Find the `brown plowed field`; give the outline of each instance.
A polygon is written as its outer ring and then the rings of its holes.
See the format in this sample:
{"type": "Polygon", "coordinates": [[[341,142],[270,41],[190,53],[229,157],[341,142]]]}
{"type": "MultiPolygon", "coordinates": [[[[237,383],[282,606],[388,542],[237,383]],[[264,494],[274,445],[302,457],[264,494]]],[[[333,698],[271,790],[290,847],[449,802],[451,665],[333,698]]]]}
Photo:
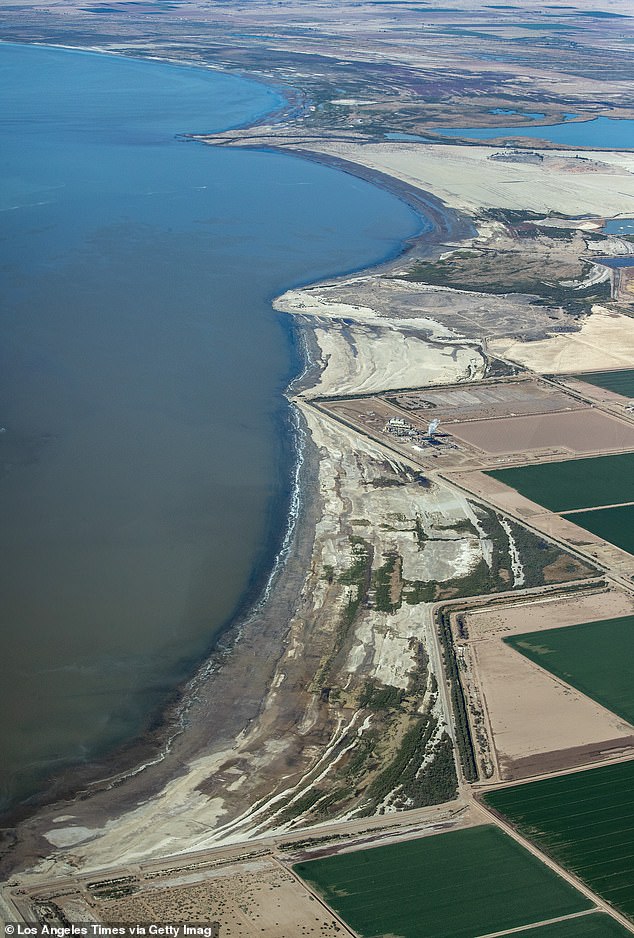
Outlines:
{"type": "Polygon", "coordinates": [[[452,435],[490,454],[502,454],[545,449],[567,450],[574,454],[609,452],[634,448],[634,425],[590,408],[574,411],[452,423],[450,429],[452,435]]]}

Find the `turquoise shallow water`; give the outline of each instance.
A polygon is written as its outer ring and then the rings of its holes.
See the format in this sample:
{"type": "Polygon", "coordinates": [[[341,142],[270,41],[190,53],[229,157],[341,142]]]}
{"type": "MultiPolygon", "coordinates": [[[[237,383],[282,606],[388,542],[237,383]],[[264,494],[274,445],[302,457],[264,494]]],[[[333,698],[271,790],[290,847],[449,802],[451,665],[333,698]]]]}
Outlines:
{"type": "Polygon", "coordinates": [[[211,131],[247,122],[280,105],[279,96],[261,85],[209,71],[57,49],[0,44],[0,120],[3,143],[0,230],[3,269],[0,326],[0,526],[2,609],[0,692],[3,726],[0,756],[4,807],[32,793],[64,765],[93,759],[143,730],[172,690],[202,658],[238,607],[264,583],[286,529],[294,452],[283,389],[299,365],[289,321],[273,312],[269,301],[286,287],[381,261],[422,228],[422,220],[396,197],[340,172],[280,154],[211,148],[177,139],[176,134],[211,131]]]}

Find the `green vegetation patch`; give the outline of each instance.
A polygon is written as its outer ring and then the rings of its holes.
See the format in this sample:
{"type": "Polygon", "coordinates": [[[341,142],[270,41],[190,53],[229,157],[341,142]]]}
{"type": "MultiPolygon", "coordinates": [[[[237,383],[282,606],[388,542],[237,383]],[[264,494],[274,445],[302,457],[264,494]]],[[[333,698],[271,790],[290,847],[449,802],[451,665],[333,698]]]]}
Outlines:
{"type": "Polygon", "coordinates": [[[340,628],[340,639],[338,643],[337,652],[342,643],[348,629],[354,620],[360,607],[365,600],[370,583],[373,553],[371,545],[361,537],[351,535],[350,539],[354,559],[352,565],[339,576],[339,583],[353,587],[343,618],[343,630],[340,628]]]}
{"type": "Polygon", "coordinates": [[[433,581],[417,581],[407,581],[406,588],[403,592],[403,598],[408,605],[415,605],[421,603],[433,602],[437,594],[437,584],[433,581]]]}
{"type": "MultiPolygon", "coordinates": [[[[579,287],[567,282],[574,278],[582,278],[590,266],[585,262],[571,261],[566,270],[566,282],[558,282],[562,266],[550,263],[546,253],[537,253],[527,256],[526,252],[512,251],[499,251],[463,250],[454,252],[447,259],[435,261],[417,261],[406,273],[399,275],[398,279],[496,295],[525,294],[533,296],[535,304],[562,307],[574,315],[589,312],[593,303],[610,298],[610,285],[608,280],[579,287]]],[[[557,233],[546,230],[552,238],[557,233]]]]}
{"type": "Polygon", "coordinates": [[[438,632],[443,650],[443,656],[446,674],[450,684],[450,696],[454,720],[456,744],[464,777],[466,781],[472,782],[477,780],[479,776],[465,698],[460,679],[454,644],[450,624],[449,613],[441,612],[438,618],[438,632]]]}
{"type": "Polygon", "coordinates": [[[629,761],[489,792],[484,797],[487,804],[504,816],[523,834],[583,881],[600,896],[624,914],[634,920],[634,800],[631,793],[634,788],[634,762],[629,761]]]}
{"type": "Polygon", "coordinates": [[[563,511],[609,505],[634,500],[634,452],[616,455],[565,461],[498,470],[491,470],[487,474],[514,489],[524,496],[552,511],[563,511]]]}
{"type": "Polygon", "coordinates": [[[632,663],[634,659],[634,615],[608,620],[603,620],[544,631],[539,631],[508,637],[504,641],[528,658],[634,725],[634,682],[632,678],[632,663]]]}
{"type": "Polygon", "coordinates": [[[520,938],[626,938],[632,934],[618,922],[605,913],[590,913],[583,916],[525,930],[520,933],[520,938]]]}
{"type": "Polygon", "coordinates": [[[592,904],[568,883],[561,879],[531,854],[495,826],[481,826],[301,863],[294,867],[295,872],[310,883],[352,928],[365,938],[377,938],[386,934],[412,938],[470,938],[546,920],[590,908],[592,904]]]}
{"type": "Polygon", "coordinates": [[[396,611],[401,605],[401,588],[400,571],[402,562],[400,557],[395,553],[386,554],[386,562],[373,573],[372,580],[375,589],[374,598],[374,606],[379,611],[391,613],[396,611]],[[396,601],[393,601],[393,580],[396,573],[397,578],[396,601]]]}
{"type": "Polygon", "coordinates": [[[581,527],[603,538],[612,544],[634,555],[634,505],[602,509],[593,511],[577,512],[566,515],[567,519],[581,527]]]}
{"type": "Polygon", "coordinates": [[[444,732],[439,741],[430,749],[431,742],[437,727],[437,719],[428,712],[424,714],[412,724],[405,734],[400,747],[391,762],[379,773],[368,787],[366,795],[369,800],[363,815],[373,814],[387,795],[396,790],[402,807],[419,807],[446,802],[456,797],[457,781],[451,739],[444,732]]]}
{"type": "Polygon", "coordinates": [[[384,685],[371,680],[366,682],[359,701],[359,706],[363,708],[368,708],[374,710],[387,710],[400,708],[402,702],[405,696],[405,691],[401,688],[390,685],[384,685]]]}
{"type": "Polygon", "coordinates": [[[589,373],[580,373],[570,376],[587,383],[621,395],[628,398],[634,398],[634,369],[626,369],[618,371],[609,371],[589,373]]]}

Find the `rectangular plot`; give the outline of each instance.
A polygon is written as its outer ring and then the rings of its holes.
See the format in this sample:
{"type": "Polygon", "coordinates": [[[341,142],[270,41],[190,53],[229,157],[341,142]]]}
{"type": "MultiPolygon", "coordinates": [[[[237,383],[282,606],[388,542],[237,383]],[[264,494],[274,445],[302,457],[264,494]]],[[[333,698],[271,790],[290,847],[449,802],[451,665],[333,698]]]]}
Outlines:
{"type": "Polygon", "coordinates": [[[634,725],[634,682],[632,678],[632,662],[634,658],[634,616],[625,616],[610,620],[599,620],[574,626],[514,635],[504,639],[506,643],[531,660],[634,725]]]}
{"type": "Polygon", "coordinates": [[[597,372],[591,373],[580,373],[570,376],[579,380],[621,395],[627,398],[634,398],[634,369],[624,369],[626,370],[597,372]]]}
{"type": "Polygon", "coordinates": [[[518,829],[564,866],[572,871],[592,889],[624,914],[634,920],[634,810],[630,800],[634,785],[634,762],[630,761],[489,792],[484,799],[487,804],[504,816],[518,829]],[[577,807],[579,822],[571,826],[570,815],[577,807]],[[615,871],[611,874],[605,867],[609,861],[615,871]]]}
{"type": "Polygon", "coordinates": [[[548,463],[500,470],[490,470],[487,474],[514,489],[524,496],[552,511],[564,511],[618,504],[634,500],[634,452],[616,455],[548,463]]]}
{"type": "Polygon", "coordinates": [[[567,519],[629,553],[634,554],[634,504],[620,507],[599,509],[594,511],[574,512],[567,515],[567,519]]]}
{"type": "Polygon", "coordinates": [[[468,938],[546,920],[592,907],[588,900],[495,826],[481,826],[414,840],[337,855],[296,865],[295,872],[312,884],[351,927],[365,938],[389,934],[412,938],[468,938]]]}
{"type": "Polygon", "coordinates": [[[389,396],[389,400],[408,412],[418,411],[424,414],[442,416],[444,420],[472,419],[482,417],[506,416],[510,413],[517,414],[531,414],[580,409],[586,406],[564,391],[531,379],[491,384],[472,384],[468,386],[450,386],[445,388],[425,389],[389,396]]]}
{"type": "Polygon", "coordinates": [[[496,455],[543,449],[567,450],[581,454],[625,449],[634,446],[634,427],[629,423],[588,408],[584,410],[557,413],[539,414],[452,423],[447,426],[452,435],[473,445],[487,453],[496,455]]]}

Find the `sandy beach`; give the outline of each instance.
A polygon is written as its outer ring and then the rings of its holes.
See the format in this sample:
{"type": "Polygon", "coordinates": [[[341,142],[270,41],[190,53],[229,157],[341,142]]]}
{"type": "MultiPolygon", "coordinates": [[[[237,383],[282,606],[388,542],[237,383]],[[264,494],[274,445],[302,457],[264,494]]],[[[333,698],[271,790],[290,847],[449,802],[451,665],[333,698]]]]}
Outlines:
{"type": "MultiPolygon", "coordinates": [[[[585,214],[600,216],[625,215],[634,208],[634,156],[627,151],[582,150],[533,150],[544,158],[539,162],[503,162],[490,158],[500,152],[498,147],[411,143],[354,143],[323,140],[317,149],[312,141],[304,144],[300,138],[291,145],[296,150],[322,154],[329,158],[356,164],[368,170],[384,174],[414,188],[423,189],[448,206],[473,216],[487,207],[578,216],[585,214]]],[[[266,139],[266,127],[259,129],[260,138],[266,139]]]]}

